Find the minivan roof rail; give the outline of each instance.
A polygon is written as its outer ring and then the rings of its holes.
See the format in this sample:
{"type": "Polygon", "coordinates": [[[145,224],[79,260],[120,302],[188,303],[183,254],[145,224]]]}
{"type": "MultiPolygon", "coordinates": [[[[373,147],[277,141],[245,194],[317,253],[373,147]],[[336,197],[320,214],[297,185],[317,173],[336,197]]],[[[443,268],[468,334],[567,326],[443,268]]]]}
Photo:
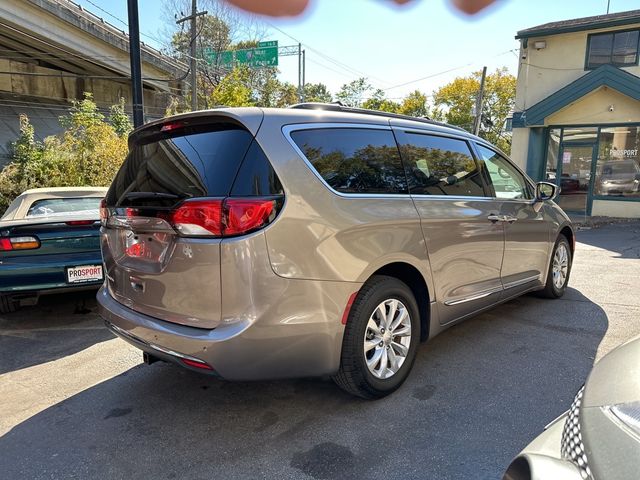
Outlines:
{"type": "Polygon", "coordinates": [[[432,125],[443,126],[466,132],[463,128],[445,123],[433,120],[426,116],[424,117],[418,117],[407,115],[376,110],[346,106],[340,102],[323,103],[321,102],[306,102],[304,103],[300,103],[289,106],[290,109],[297,109],[320,110],[362,114],[382,116],[387,117],[415,121],[432,125]]]}

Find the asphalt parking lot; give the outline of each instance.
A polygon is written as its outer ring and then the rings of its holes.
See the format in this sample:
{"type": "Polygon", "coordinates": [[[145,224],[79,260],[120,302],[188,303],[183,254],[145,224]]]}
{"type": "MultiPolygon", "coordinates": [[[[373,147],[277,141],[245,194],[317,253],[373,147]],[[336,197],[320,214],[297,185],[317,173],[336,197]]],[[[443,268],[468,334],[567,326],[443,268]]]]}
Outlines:
{"type": "Polygon", "coordinates": [[[0,318],[0,478],[13,479],[157,478],[222,479],[292,478],[299,479],[377,478],[396,479],[498,479],[513,456],[568,406],[596,359],[640,331],[640,223],[623,223],[580,232],[569,292],[563,299],[552,301],[525,296],[452,328],[421,348],[411,377],[397,393],[378,402],[363,401],[344,394],[328,380],[314,379],[250,383],[229,383],[199,375],[168,364],[142,365],[140,353],[105,330],[90,294],[47,299],[40,304],[0,318]]]}

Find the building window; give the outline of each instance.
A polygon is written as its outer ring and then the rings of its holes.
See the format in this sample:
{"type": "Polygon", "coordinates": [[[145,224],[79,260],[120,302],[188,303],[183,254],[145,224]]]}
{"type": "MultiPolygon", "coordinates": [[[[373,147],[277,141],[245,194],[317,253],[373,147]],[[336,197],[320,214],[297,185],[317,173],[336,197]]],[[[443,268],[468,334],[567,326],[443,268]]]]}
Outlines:
{"type": "Polygon", "coordinates": [[[640,198],[640,127],[624,127],[601,128],[594,189],[594,193],[601,196],[632,197],[640,198]]]}
{"type": "Polygon", "coordinates": [[[611,64],[620,67],[637,65],[640,34],[639,30],[630,31],[616,32],[589,35],[588,44],[587,69],[594,69],[605,64],[611,64]]]}

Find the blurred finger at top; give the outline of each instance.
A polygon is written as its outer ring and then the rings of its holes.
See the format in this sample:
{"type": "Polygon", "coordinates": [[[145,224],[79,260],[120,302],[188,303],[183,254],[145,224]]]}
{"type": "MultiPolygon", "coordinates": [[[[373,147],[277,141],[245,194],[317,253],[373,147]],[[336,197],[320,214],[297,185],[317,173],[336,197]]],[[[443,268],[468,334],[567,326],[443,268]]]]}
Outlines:
{"type": "Polygon", "coordinates": [[[452,0],[452,3],[461,10],[469,14],[473,14],[477,13],[481,10],[492,4],[496,0],[452,0]]]}
{"type": "Polygon", "coordinates": [[[309,3],[309,0],[226,0],[230,3],[244,10],[257,14],[275,16],[295,16],[300,14],[305,10],[309,3]]]}
{"type": "MultiPolygon", "coordinates": [[[[250,12],[263,15],[277,16],[295,16],[301,14],[308,6],[310,0],[226,0],[230,3],[240,8],[250,12]]],[[[496,0],[450,0],[456,7],[468,14],[474,14],[493,3],[496,0]]],[[[390,0],[397,4],[405,4],[418,0],[390,0]]]]}

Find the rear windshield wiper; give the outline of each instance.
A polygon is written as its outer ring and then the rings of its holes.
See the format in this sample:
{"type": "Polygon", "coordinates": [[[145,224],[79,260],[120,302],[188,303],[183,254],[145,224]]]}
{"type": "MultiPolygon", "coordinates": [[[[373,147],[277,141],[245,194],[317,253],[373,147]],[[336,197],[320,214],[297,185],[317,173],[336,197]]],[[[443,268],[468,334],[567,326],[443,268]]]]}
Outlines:
{"type": "Polygon", "coordinates": [[[154,199],[164,199],[175,200],[187,197],[185,196],[180,196],[175,194],[159,192],[128,192],[120,198],[120,201],[125,200],[154,199]]]}
{"type": "Polygon", "coordinates": [[[130,191],[119,197],[116,203],[116,206],[121,206],[124,204],[130,204],[141,200],[174,201],[174,203],[179,200],[190,197],[190,195],[179,195],[161,192],[140,192],[130,191]]]}

